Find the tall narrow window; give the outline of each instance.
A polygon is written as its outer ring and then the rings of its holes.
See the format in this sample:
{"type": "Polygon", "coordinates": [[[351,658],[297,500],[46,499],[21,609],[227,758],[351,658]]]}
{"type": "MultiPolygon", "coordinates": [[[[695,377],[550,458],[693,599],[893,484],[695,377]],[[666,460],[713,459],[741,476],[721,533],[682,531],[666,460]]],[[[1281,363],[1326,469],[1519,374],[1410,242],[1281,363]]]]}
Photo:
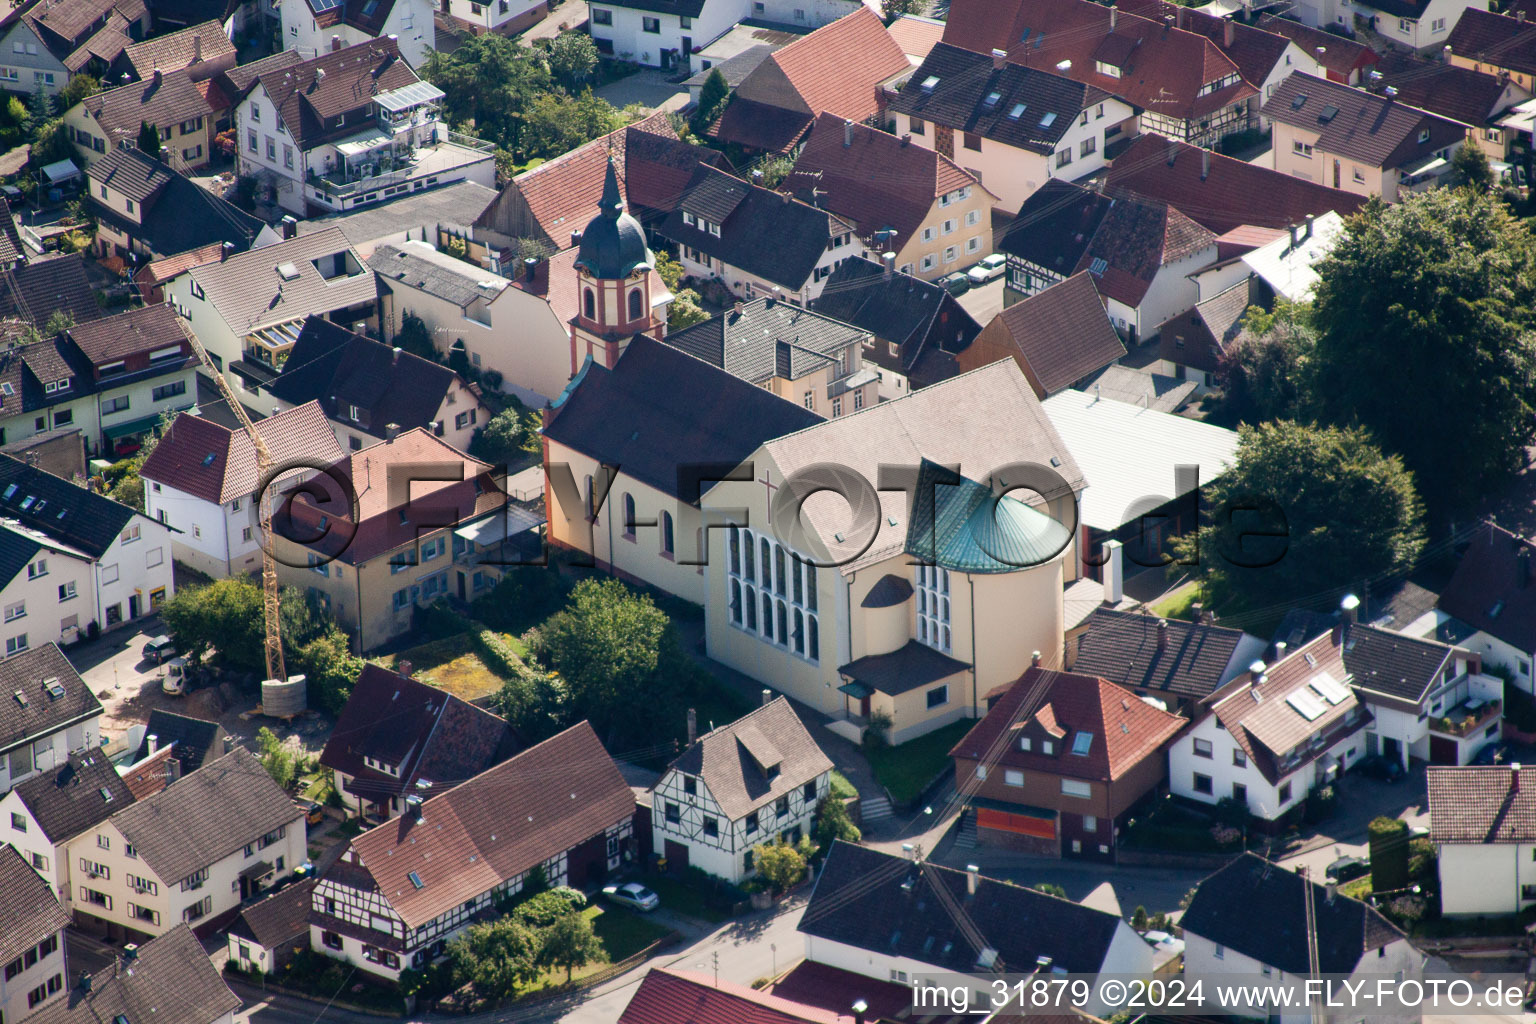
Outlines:
{"type": "Polygon", "coordinates": [[[773,623],[773,602],[771,597],[765,589],[761,597],[762,619],[762,635],[770,641],[774,640],[773,623]]]}
{"type": "Polygon", "coordinates": [[[662,552],[669,556],[675,555],[673,518],[670,512],[662,511],[662,552]]]}
{"type": "Polygon", "coordinates": [[[589,319],[595,319],[596,315],[596,310],[595,293],[589,288],[584,291],[584,314],[589,319]]]}
{"type": "Polygon", "coordinates": [[[936,649],[947,652],[951,650],[949,579],[948,570],[929,565],[917,565],[916,570],[918,609],[918,641],[936,649]]]}
{"type": "Polygon", "coordinates": [[[740,529],[733,527],[729,534],[729,562],[731,574],[739,576],[741,572],[740,529]]]}
{"type": "Polygon", "coordinates": [[[637,288],[630,292],[628,297],[629,319],[632,321],[640,319],[643,314],[643,297],[641,289],[637,288]]]}
{"type": "Polygon", "coordinates": [[[730,616],[733,623],[739,625],[743,622],[742,590],[740,582],[733,579],[730,583],[730,616]]]}
{"type": "Polygon", "coordinates": [[[631,494],[627,493],[623,497],[623,510],[624,518],[621,525],[625,539],[633,540],[635,535],[636,506],[631,494]]]}
{"type": "Polygon", "coordinates": [[[787,587],[785,560],[785,551],[781,546],[775,545],[774,550],[774,579],[776,593],[781,597],[786,595],[787,587]]]}
{"type": "Polygon", "coordinates": [[[742,576],[747,582],[754,582],[756,578],[755,569],[754,547],[752,535],[750,531],[743,530],[743,554],[742,576]]]}

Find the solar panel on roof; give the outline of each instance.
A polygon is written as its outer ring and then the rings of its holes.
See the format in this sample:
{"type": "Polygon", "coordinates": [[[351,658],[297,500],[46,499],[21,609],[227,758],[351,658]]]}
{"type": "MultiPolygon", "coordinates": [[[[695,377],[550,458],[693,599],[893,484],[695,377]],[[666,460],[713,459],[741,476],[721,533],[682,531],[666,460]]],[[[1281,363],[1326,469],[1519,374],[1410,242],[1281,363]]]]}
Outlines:
{"type": "Polygon", "coordinates": [[[1346,687],[1326,672],[1319,672],[1309,682],[1309,686],[1330,704],[1336,705],[1344,701],[1349,695],[1346,687]]]}
{"type": "Polygon", "coordinates": [[[309,4],[315,13],[321,13],[339,6],[343,0],[309,0],[309,4]]]}
{"type": "Polygon", "coordinates": [[[1325,713],[1325,707],[1316,696],[1305,690],[1299,690],[1287,696],[1286,701],[1291,706],[1308,721],[1314,721],[1325,713]]]}

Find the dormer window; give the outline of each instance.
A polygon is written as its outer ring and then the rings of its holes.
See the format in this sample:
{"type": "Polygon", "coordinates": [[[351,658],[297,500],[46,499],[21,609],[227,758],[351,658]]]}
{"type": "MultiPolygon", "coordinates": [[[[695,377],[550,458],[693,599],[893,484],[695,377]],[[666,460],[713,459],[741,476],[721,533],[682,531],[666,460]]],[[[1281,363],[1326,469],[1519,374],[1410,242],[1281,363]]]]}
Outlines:
{"type": "Polygon", "coordinates": [[[1427,128],[1422,128],[1418,134],[1418,143],[1423,144],[1428,143],[1430,139],[1430,130],[1427,128]]]}
{"type": "Polygon", "coordinates": [[[1121,69],[1117,66],[1104,61],[1095,61],[1095,70],[1099,73],[1114,78],[1118,79],[1122,77],[1121,69]]]}

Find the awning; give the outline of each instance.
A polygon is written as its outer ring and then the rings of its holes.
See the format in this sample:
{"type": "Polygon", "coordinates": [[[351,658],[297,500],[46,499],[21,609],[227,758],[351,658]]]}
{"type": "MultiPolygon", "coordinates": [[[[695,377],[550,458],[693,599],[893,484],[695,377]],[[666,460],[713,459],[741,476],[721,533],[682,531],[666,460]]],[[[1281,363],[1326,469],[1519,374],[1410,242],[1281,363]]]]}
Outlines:
{"type": "Polygon", "coordinates": [[[393,113],[405,110],[426,103],[434,102],[443,99],[446,93],[428,82],[418,81],[402,88],[383,93],[374,97],[374,101],[380,108],[393,113]]]}
{"type": "Polygon", "coordinates": [[[246,879],[259,878],[265,876],[273,871],[273,865],[269,862],[263,861],[259,861],[242,870],[239,874],[239,878],[246,879]]]}
{"type": "Polygon", "coordinates": [[[492,515],[472,522],[455,530],[455,535],[479,546],[487,546],[498,543],[507,538],[535,528],[545,522],[542,518],[530,512],[512,505],[507,505],[504,516],[492,515]]]}
{"type": "Polygon", "coordinates": [[[1416,177],[1426,174],[1441,174],[1450,166],[1444,158],[1438,157],[1429,157],[1403,166],[1402,172],[1405,176],[1416,177]]]}
{"type": "Polygon", "coordinates": [[[393,135],[372,129],[351,137],[347,140],[336,144],[337,151],[345,157],[355,157],[391,144],[393,143],[393,135]]]}
{"type": "Polygon", "coordinates": [[[70,159],[65,159],[42,167],[42,172],[49,182],[57,184],[79,176],[80,172],[77,166],[70,159]]]}
{"type": "Polygon", "coordinates": [[[103,432],[109,439],[116,440],[124,437],[137,435],[150,432],[159,424],[160,415],[153,415],[110,426],[104,427],[103,432]]]}
{"type": "Polygon", "coordinates": [[[839,691],[846,694],[851,697],[861,700],[872,695],[874,691],[871,687],[863,683],[856,681],[851,681],[837,688],[839,691]]]}

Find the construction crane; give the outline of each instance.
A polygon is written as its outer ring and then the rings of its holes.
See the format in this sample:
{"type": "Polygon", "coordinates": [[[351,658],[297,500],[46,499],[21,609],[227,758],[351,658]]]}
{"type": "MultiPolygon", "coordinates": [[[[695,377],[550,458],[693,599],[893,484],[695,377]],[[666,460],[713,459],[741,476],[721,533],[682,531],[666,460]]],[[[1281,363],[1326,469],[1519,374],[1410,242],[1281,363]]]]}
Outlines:
{"type": "Polygon", "coordinates": [[[282,646],[279,607],[279,587],[272,547],[272,501],[268,478],[274,464],[269,450],[242,405],[234,395],[225,378],[193,331],[188,329],[186,333],[200,361],[209,371],[222,396],[252,442],[257,457],[258,481],[264,486],[258,496],[260,528],[262,532],[262,581],[265,629],[264,649],[267,678],[281,683],[287,679],[282,646]]]}

